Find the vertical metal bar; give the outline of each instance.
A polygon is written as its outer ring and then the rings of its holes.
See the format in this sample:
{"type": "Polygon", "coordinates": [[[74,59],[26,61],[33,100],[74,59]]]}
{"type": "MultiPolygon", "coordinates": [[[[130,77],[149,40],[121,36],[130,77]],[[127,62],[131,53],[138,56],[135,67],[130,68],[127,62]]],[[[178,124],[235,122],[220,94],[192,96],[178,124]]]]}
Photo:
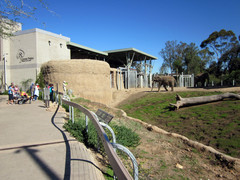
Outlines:
{"type": "Polygon", "coordinates": [[[74,107],[72,105],[72,123],[74,123],[74,107]]]}
{"type": "Polygon", "coordinates": [[[132,162],[133,168],[133,172],[134,180],[138,180],[138,164],[135,157],[134,156],[127,148],[122,145],[116,143],[112,143],[112,145],[113,147],[118,149],[122,151],[127,154],[130,158],[132,162]]]}
{"type": "Polygon", "coordinates": [[[85,119],[86,127],[86,131],[88,134],[88,117],[89,116],[85,115],[85,119]]]}
{"type": "Polygon", "coordinates": [[[69,120],[71,120],[71,106],[69,106],[69,120]]]}

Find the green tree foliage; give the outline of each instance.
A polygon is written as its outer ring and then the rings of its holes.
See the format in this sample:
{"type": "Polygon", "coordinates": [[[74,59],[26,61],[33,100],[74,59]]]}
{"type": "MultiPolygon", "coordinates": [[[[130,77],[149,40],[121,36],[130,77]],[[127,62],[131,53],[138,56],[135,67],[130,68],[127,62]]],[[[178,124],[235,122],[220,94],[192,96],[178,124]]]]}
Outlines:
{"type": "Polygon", "coordinates": [[[184,53],[185,55],[183,60],[184,60],[185,69],[187,74],[198,74],[200,71],[200,65],[204,64],[202,62],[201,64],[201,59],[198,54],[199,53],[199,49],[198,48],[195,44],[196,43],[191,43],[185,48],[184,53]]]}
{"type": "Polygon", "coordinates": [[[40,88],[44,88],[45,86],[44,76],[43,75],[42,70],[41,70],[38,75],[35,83],[38,83],[40,88]]]}
{"type": "Polygon", "coordinates": [[[200,47],[203,48],[208,48],[213,51],[210,52],[215,54],[217,59],[219,59],[222,55],[223,54],[237,44],[238,44],[237,38],[233,32],[231,30],[227,31],[224,29],[223,29],[218,32],[216,31],[209,35],[209,37],[201,43],[200,47]]]}
{"type": "Polygon", "coordinates": [[[214,33],[210,34],[208,38],[201,43],[200,47],[205,49],[208,50],[215,60],[216,60],[217,64],[215,63],[211,64],[210,69],[211,72],[214,66],[214,72],[216,77],[220,77],[224,74],[228,73],[229,69],[231,72],[232,70],[230,66],[236,63],[234,62],[237,61],[237,53],[239,45],[239,42],[236,36],[231,30],[227,31],[225,29],[221,29],[223,30],[212,32],[214,33]]]}
{"type": "Polygon", "coordinates": [[[222,63],[220,64],[225,64],[224,71],[228,71],[230,74],[232,71],[239,70],[240,68],[240,44],[239,44],[235,46],[234,46],[229,50],[224,53],[219,60],[222,63]]]}
{"type": "Polygon", "coordinates": [[[173,64],[177,57],[177,41],[167,41],[165,44],[165,48],[161,50],[159,54],[161,55],[164,61],[163,63],[165,67],[167,66],[170,70],[172,74],[173,70],[173,64]]]}
{"type": "Polygon", "coordinates": [[[160,51],[160,55],[161,55],[163,59],[163,63],[161,69],[162,70],[166,70],[166,68],[169,68],[172,74],[174,72],[178,74],[182,72],[189,74],[197,74],[200,72],[204,72],[206,68],[207,63],[211,60],[210,55],[211,54],[206,51],[200,51],[198,47],[197,47],[195,43],[192,43],[188,44],[183,42],[177,43],[177,41],[167,41],[165,45],[166,45],[165,48],[160,51]]]}

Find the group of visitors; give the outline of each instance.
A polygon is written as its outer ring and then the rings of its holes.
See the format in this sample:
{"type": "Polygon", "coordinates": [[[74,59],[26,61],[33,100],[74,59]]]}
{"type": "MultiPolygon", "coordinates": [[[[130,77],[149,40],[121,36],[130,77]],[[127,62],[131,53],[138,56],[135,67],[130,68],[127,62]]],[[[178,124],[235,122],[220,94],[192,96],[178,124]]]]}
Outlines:
{"type": "Polygon", "coordinates": [[[15,96],[18,94],[20,94],[20,89],[19,91],[18,85],[13,86],[15,85],[12,83],[11,84],[8,88],[8,96],[9,94],[8,104],[13,104],[14,99],[14,95],[15,96]]]}
{"type": "MultiPolygon", "coordinates": [[[[14,87],[14,83],[10,83],[12,84],[8,87],[8,94],[9,98],[8,99],[8,103],[6,104],[13,104],[14,102],[14,98],[17,99],[17,97],[22,95],[23,94],[28,94],[24,92],[20,92],[19,87],[18,89],[18,85],[15,85],[14,87]]],[[[39,90],[40,88],[38,84],[32,83],[30,87],[30,91],[31,95],[29,98],[29,100],[36,101],[38,99],[39,95],[39,90]]],[[[53,103],[54,102],[54,98],[53,93],[54,89],[53,84],[49,84],[51,85],[47,86],[50,92],[50,99],[53,103]]]]}

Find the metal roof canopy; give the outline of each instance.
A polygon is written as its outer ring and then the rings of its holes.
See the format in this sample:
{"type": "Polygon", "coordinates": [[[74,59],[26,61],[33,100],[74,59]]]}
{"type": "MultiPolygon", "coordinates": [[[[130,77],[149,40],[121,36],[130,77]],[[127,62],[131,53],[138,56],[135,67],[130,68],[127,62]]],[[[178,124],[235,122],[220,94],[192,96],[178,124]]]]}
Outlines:
{"type": "Polygon", "coordinates": [[[126,49],[121,49],[105,51],[104,52],[108,53],[108,58],[107,56],[106,61],[111,65],[109,66],[114,67],[116,68],[122,66],[132,67],[131,66],[133,61],[142,61],[151,60],[155,60],[158,58],[154,56],[153,56],[141,51],[134,48],[124,48],[126,49]]]}
{"type": "Polygon", "coordinates": [[[86,59],[84,58],[92,59],[105,60],[105,57],[108,56],[108,53],[101,51],[97,50],[84,46],[71,42],[67,42],[67,46],[70,48],[71,52],[71,59],[86,59]]]}

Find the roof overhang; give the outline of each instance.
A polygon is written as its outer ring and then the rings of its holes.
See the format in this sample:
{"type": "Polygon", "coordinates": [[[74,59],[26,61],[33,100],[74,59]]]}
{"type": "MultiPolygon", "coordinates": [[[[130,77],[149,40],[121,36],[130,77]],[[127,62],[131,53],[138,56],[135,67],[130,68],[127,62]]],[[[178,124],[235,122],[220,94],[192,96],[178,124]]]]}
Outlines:
{"type": "Polygon", "coordinates": [[[128,66],[129,67],[131,66],[133,62],[149,61],[149,59],[151,64],[151,60],[157,60],[157,57],[151,55],[141,51],[134,48],[124,48],[126,49],[121,49],[105,51],[107,54],[108,52],[108,58],[107,56],[106,60],[110,65],[111,67],[115,67],[115,68],[124,66],[124,67],[128,66]]]}
{"type": "Polygon", "coordinates": [[[78,44],[71,42],[67,42],[67,46],[71,49],[71,53],[72,52],[79,55],[80,57],[81,55],[85,56],[89,55],[97,57],[104,57],[108,56],[108,53],[101,51],[91,48],[78,44]]]}
{"type": "Polygon", "coordinates": [[[109,54],[108,55],[112,54],[113,56],[113,54],[117,55],[121,55],[125,58],[126,57],[126,53],[131,53],[131,54],[135,53],[135,55],[133,61],[137,61],[150,60],[157,60],[157,57],[151,55],[146,53],[134,48],[126,48],[122,49],[119,49],[115,50],[103,51],[109,54]]]}

